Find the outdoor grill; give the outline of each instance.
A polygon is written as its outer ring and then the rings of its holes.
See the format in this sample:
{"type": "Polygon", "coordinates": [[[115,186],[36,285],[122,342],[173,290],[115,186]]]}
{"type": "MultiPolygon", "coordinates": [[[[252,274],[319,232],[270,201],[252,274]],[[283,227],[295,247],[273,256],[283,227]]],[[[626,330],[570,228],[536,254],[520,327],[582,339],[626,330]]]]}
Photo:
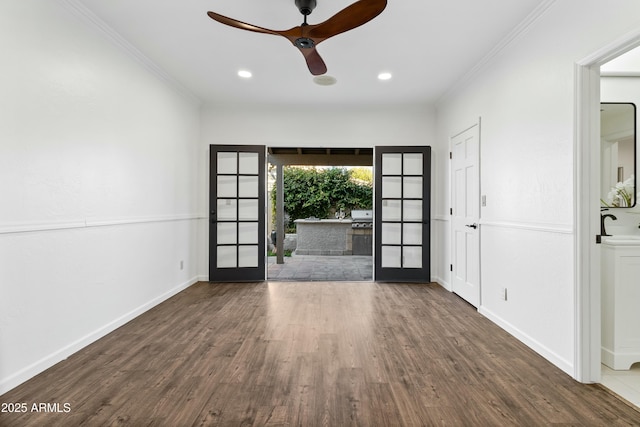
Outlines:
{"type": "Polygon", "coordinates": [[[373,210],[352,210],[351,212],[352,226],[351,224],[352,231],[351,235],[352,245],[352,255],[372,255],[372,242],[373,220],[373,210]]]}
{"type": "Polygon", "coordinates": [[[351,212],[352,224],[352,228],[373,228],[373,210],[352,210],[351,212]]]}

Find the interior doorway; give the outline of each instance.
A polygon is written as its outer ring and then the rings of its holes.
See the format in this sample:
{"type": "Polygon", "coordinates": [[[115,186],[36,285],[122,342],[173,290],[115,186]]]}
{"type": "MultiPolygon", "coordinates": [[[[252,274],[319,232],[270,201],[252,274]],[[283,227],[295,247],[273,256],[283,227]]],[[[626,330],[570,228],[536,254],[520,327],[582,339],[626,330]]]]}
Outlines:
{"type": "Polygon", "coordinates": [[[600,66],[601,151],[600,168],[602,219],[606,221],[601,230],[615,237],[602,239],[601,252],[602,277],[601,284],[602,311],[601,316],[602,369],[601,383],[640,408],[640,333],[633,327],[627,329],[626,325],[637,325],[640,321],[640,314],[637,309],[635,287],[640,269],[640,240],[636,246],[622,247],[608,239],[640,238],[640,206],[637,202],[637,170],[638,158],[636,125],[638,112],[636,106],[640,104],[640,47],[632,50],[600,66]]]}
{"type": "Polygon", "coordinates": [[[281,281],[373,281],[373,247],[372,230],[373,208],[373,148],[346,148],[268,147],[267,152],[267,222],[268,226],[267,279],[281,281]]]}
{"type": "MultiPolygon", "coordinates": [[[[594,237],[601,234],[601,173],[600,169],[601,149],[600,119],[601,87],[601,66],[640,46],[640,31],[636,31],[598,51],[576,64],[576,145],[577,157],[576,180],[576,240],[577,256],[576,299],[577,303],[576,320],[578,331],[576,338],[576,379],[585,382],[603,382],[601,361],[602,341],[601,307],[602,299],[601,247],[594,237]]],[[[615,390],[625,398],[623,390],[615,390]]],[[[636,78],[640,73],[640,66],[636,72],[636,78]]]]}

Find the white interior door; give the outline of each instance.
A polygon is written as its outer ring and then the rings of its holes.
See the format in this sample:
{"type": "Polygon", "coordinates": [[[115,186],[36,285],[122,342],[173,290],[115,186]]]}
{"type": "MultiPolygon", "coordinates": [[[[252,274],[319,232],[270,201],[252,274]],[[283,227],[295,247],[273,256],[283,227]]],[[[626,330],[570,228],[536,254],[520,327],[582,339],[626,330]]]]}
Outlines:
{"type": "Polygon", "coordinates": [[[471,304],[478,308],[480,301],[480,265],[479,210],[480,204],[479,171],[479,126],[477,124],[452,138],[451,162],[452,204],[451,214],[452,222],[452,288],[454,292],[471,304]]]}

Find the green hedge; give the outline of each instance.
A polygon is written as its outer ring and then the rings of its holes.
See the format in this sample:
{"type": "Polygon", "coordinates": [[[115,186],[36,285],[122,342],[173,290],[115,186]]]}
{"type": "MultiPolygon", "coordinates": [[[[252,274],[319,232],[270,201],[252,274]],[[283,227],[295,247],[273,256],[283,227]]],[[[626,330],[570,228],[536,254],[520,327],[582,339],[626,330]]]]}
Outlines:
{"type": "MultiPolygon", "coordinates": [[[[321,219],[332,217],[340,208],[347,213],[354,209],[372,209],[373,199],[372,180],[362,179],[362,170],[351,170],[344,168],[334,168],[318,170],[287,166],[283,168],[284,174],[284,199],[285,211],[289,218],[288,231],[293,231],[294,225],[293,221],[314,216],[321,219]],[[358,180],[354,179],[353,174],[357,174],[358,180]]],[[[276,188],[274,184],[271,195],[271,202],[273,218],[275,218],[276,188]]]]}

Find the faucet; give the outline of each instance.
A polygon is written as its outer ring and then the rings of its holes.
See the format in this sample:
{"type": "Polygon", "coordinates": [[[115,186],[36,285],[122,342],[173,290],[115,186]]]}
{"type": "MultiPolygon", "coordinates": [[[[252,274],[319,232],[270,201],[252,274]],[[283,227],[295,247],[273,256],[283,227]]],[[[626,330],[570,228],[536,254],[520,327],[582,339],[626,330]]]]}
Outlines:
{"type": "Polygon", "coordinates": [[[602,215],[602,212],[601,215],[601,231],[600,235],[603,236],[610,236],[610,235],[606,233],[605,224],[605,222],[606,218],[610,218],[613,220],[617,220],[617,218],[616,216],[612,214],[608,214],[602,215]]]}

